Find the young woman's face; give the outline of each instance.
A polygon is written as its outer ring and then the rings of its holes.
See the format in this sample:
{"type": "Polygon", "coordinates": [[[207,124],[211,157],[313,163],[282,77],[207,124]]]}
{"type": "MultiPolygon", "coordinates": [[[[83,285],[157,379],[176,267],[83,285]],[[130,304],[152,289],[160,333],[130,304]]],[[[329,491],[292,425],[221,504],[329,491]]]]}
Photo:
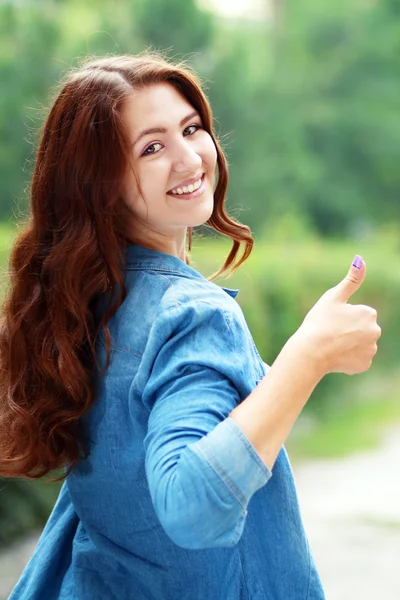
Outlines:
{"type": "Polygon", "coordinates": [[[214,201],[214,189],[217,153],[212,137],[204,130],[200,116],[187,100],[168,82],[150,85],[134,93],[125,104],[122,116],[132,143],[132,163],[140,185],[141,195],[138,189],[136,178],[132,169],[126,174],[122,187],[122,197],[132,213],[132,238],[144,243],[148,239],[163,244],[163,240],[177,244],[184,242],[187,227],[200,225],[206,222],[212,214],[214,201]]]}

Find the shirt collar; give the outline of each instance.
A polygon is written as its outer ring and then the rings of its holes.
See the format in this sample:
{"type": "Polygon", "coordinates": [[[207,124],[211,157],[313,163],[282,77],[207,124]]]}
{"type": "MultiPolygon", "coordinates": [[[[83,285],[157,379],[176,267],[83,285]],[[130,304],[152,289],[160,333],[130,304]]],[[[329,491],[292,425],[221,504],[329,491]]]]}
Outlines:
{"type": "MultiPolygon", "coordinates": [[[[193,268],[177,257],[158,250],[150,249],[138,244],[127,245],[125,250],[126,266],[126,270],[135,269],[150,269],[167,271],[179,275],[195,279],[199,279],[206,280],[206,278],[193,268]]],[[[236,298],[239,290],[227,288],[220,286],[231,297],[236,298]]]]}

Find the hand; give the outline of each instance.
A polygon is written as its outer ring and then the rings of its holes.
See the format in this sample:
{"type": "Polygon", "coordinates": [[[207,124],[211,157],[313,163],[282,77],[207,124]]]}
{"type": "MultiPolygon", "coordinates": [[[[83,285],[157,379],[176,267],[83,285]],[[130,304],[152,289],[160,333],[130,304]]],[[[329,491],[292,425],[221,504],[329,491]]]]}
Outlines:
{"type": "Polygon", "coordinates": [[[299,336],[306,344],[307,351],[316,359],[324,374],[335,372],[339,373],[352,374],[360,373],[368,370],[377,351],[377,341],[381,334],[381,329],[377,324],[377,311],[369,306],[348,304],[348,300],[361,287],[366,272],[365,263],[359,258],[360,268],[352,265],[347,275],[338,285],[324,293],[307,315],[295,336],[299,336]]]}

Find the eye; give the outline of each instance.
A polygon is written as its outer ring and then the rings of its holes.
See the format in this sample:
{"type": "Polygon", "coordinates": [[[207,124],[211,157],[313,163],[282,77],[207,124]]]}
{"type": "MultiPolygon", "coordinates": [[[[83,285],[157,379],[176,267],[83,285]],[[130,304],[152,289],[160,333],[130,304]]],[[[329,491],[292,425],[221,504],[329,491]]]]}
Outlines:
{"type": "Polygon", "coordinates": [[[186,135],[192,135],[197,131],[203,128],[199,125],[197,124],[193,124],[185,128],[183,134],[186,135]]]}
{"type": "Polygon", "coordinates": [[[151,155],[156,153],[162,148],[162,144],[157,142],[158,143],[153,143],[148,146],[144,151],[142,154],[142,156],[151,155]]]}

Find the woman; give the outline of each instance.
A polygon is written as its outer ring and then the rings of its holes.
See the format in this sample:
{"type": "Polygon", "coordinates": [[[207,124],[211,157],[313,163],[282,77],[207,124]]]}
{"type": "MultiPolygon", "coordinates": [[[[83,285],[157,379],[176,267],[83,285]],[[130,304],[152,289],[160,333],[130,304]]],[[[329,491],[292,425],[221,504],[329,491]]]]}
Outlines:
{"type": "Polygon", "coordinates": [[[189,266],[186,248],[187,232],[190,246],[192,228],[206,223],[234,241],[221,273],[236,268],[249,256],[253,242],[249,229],[227,217],[224,206],[228,178],[225,158],[212,130],[212,113],[196,77],[185,67],[172,65],[156,55],[126,56],[94,60],[68,76],[47,118],[37,155],[31,190],[32,219],[14,246],[11,261],[13,278],[1,335],[1,475],[39,477],[64,467],[68,476],[34,554],[12,594],[11,600],[93,599],[178,600],[281,600],[320,599],[325,597],[303,530],[289,460],[282,446],[297,417],[319,380],[328,372],[358,373],[369,368],[380,332],[373,308],[346,304],[362,281],[366,268],[358,256],[345,279],[320,299],[268,370],[256,350],[233,291],[218,287],[189,266]]]}

